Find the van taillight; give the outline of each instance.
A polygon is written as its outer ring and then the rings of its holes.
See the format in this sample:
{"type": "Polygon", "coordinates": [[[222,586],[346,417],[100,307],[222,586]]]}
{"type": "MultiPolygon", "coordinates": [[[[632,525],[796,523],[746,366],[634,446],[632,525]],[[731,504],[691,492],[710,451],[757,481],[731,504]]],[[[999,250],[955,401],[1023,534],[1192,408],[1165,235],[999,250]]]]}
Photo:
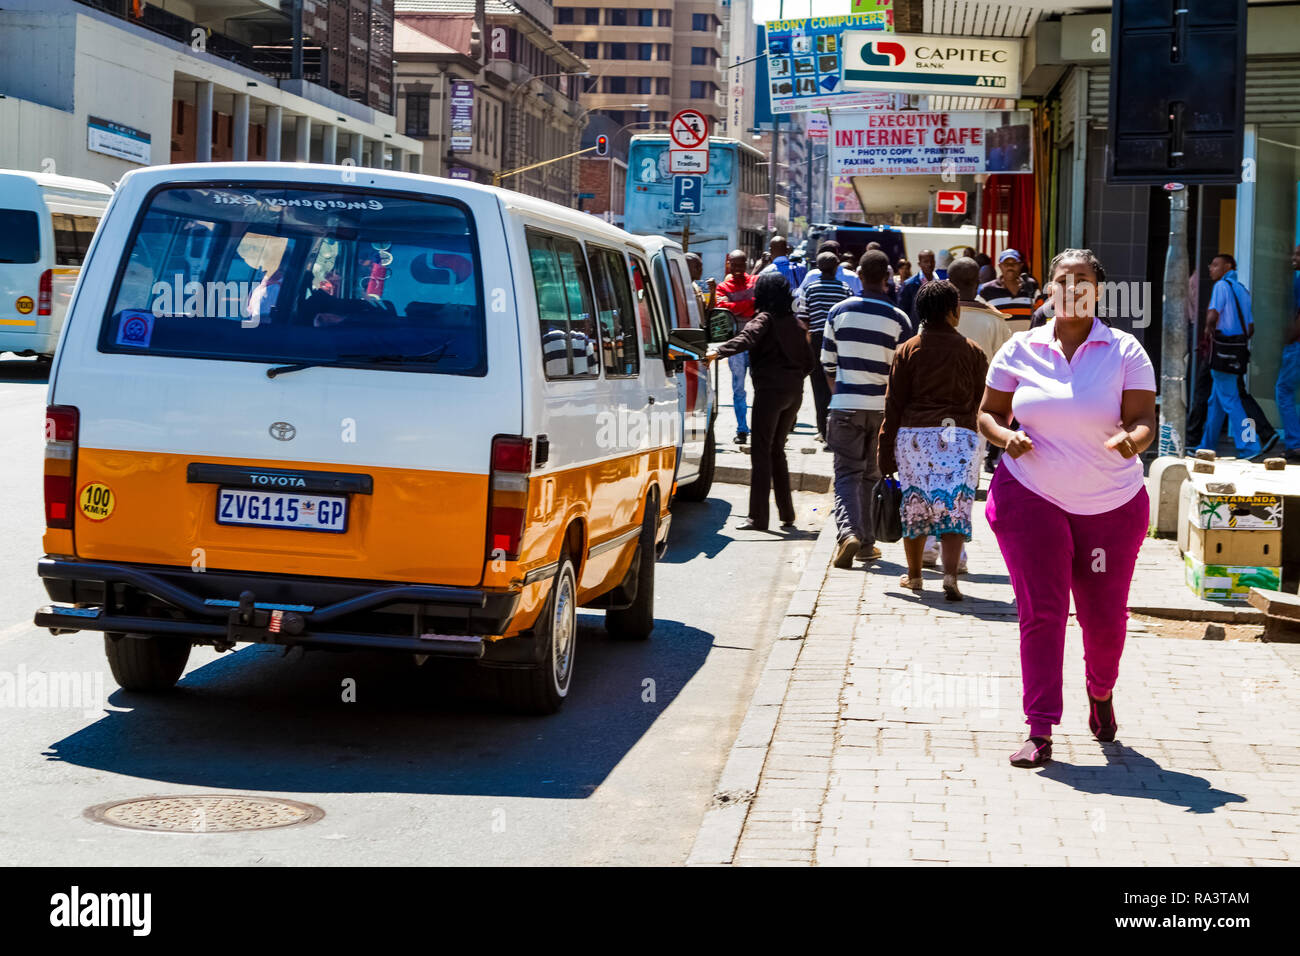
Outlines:
{"type": "Polygon", "coordinates": [[[39,316],[51,316],[52,302],[52,280],[53,274],[51,269],[47,269],[41,275],[39,283],[37,310],[39,316]]]}
{"type": "Polygon", "coordinates": [[[527,504],[528,474],[531,467],[531,440],[517,436],[496,436],[491,447],[490,499],[488,529],[488,558],[503,557],[509,561],[518,558],[527,504]]]}
{"type": "Polygon", "coordinates": [[[45,426],[44,501],[47,527],[71,529],[73,525],[73,510],[75,503],[75,479],[79,418],[79,411],[75,406],[47,406],[45,426]]]}

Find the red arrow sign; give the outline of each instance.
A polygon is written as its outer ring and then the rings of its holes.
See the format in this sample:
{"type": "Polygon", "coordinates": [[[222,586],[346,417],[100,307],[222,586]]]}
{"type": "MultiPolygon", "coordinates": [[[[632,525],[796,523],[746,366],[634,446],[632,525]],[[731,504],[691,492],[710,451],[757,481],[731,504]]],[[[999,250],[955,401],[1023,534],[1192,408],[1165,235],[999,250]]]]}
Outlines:
{"type": "Polygon", "coordinates": [[[967,193],[963,191],[937,191],[936,196],[936,212],[951,214],[964,214],[967,209],[967,193]]]}

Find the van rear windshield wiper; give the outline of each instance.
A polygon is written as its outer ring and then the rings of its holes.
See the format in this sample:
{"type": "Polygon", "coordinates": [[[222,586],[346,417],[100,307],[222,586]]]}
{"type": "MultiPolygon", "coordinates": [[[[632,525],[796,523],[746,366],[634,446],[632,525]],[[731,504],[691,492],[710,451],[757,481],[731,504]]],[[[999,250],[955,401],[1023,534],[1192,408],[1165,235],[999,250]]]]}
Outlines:
{"type": "Polygon", "coordinates": [[[338,355],[334,361],[323,361],[289,364],[269,368],[266,373],[268,378],[274,378],[279,375],[314,367],[335,367],[337,362],[360,362],[380,364],[397,364],[420,363],[435,364],[447,355],[447,344],[436,349],[417,354],[391,354],[347,353],[338,355]]]}

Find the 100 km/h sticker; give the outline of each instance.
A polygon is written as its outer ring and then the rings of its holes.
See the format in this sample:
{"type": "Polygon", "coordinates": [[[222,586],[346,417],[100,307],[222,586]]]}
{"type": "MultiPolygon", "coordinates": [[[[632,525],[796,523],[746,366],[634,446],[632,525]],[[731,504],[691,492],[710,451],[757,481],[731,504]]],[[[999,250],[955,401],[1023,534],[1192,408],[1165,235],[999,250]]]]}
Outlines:
{"type": "Polygon", "coordinates": [[[101,521],[110,517],[115,507],[116,500],[113,492],[107,485],[97,482],[93,482],[84,486],[79,493],[78,499],[81,512],[88,519],[94,521],[101,521]]]}

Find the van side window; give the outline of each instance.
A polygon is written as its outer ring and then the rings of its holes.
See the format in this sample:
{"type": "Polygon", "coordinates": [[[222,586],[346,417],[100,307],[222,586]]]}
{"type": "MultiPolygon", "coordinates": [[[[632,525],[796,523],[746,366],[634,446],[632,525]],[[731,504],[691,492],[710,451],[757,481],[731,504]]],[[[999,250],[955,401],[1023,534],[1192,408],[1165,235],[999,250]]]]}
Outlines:
{"type": "Polygon", "coordinates": [[[55,263],[59,266],[78,266],[82,265],[92,237],[99,222],[98,218],[90,216],[55,213],[52,217],[55,241],[55,263]]]}
{"type": "Polygon", "coordinates": [[[40,261],[40,240],[37,214],[33,211],[25,210],[0,208],[0,264],[32,264],[40,261]]]}
{"type": "Polygon", "coordinates": [[[633,283],[638,304],[638,312],[643,338],[643,351],[646,356],[663,357],[663,337],[660,330],[659,308],[649,283],[649,273],[643,261],[634,255],[631,260],[633,283]]]}
{"type": "Polygon", "coordinates": [[[678,319],[682,325],[694,327],[701,327],[702,323],[694,293],[690,283],[683,277],[681,265],[676,259],[668,258],[671,281],[678,319]]]}
{"type": "Polygon", "coordinates": [[[548,378],[596,377],[600,374],[599,340],[589,278],[581,246],[573,240],[527,230],[527,242],[538,306],[544,370],[548,378]]]}
{"type": "Polygon", "coordinates": [[[602,358],[607,376],[637,375],[640,365],[640,351],[637,347],[637,314],[628,278],[626,264],[620,252],[589,246],[588,250],[596,296],[602,343],[602,358]]]}

